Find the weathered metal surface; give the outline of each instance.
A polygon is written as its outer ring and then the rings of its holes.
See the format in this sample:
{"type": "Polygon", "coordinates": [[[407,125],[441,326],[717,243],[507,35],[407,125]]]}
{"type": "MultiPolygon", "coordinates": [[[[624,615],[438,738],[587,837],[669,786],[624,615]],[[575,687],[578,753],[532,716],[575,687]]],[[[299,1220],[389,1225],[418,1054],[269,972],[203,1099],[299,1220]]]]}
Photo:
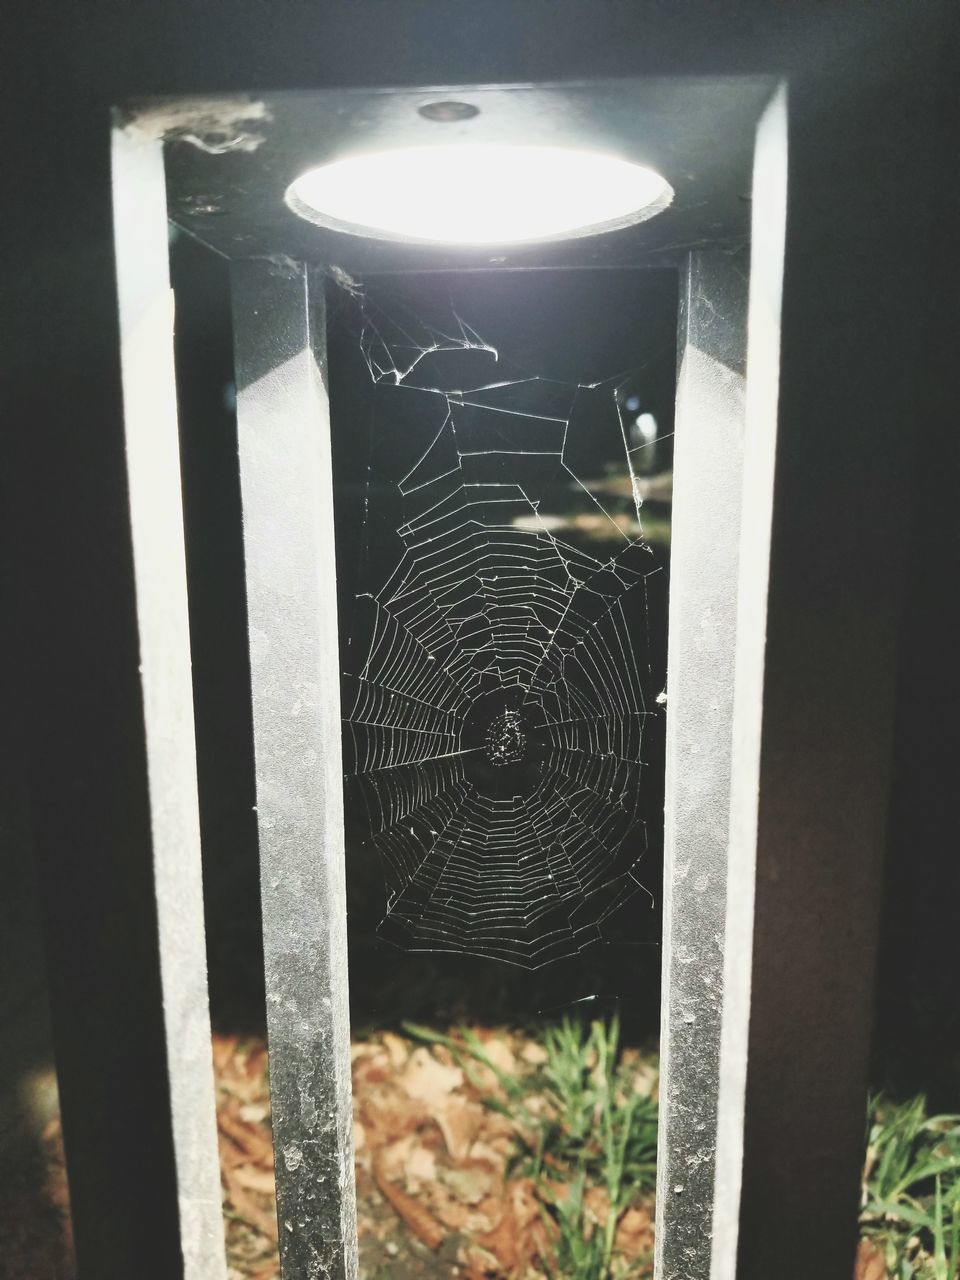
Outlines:
{"type": "Polygon", "coordinates": [[[338,642],[329,420],[324,380],[325,344],[322,284],[313,289],[305,268],[240,262],[233,275],[239,442],[250,643],[272,1107],[282,1272],[286,1280],[352,1280],[356,1275],[356,1221],[350,1092],[345,885],[338,642]]]}
{"type": "MultiPolygon", "coordinates": [[[[733,1280],[741,1275],[738,1260],[743,1212],[745,1089],[750,1068],[749,1045],[753,978],[758,805],[762,781],[761,744],[770,581],[769,567],[778,425],[784,239],[787,210],[787,99],[782,87],[769,104],[757,130],[748,328],[749,332],[738,604],[735,693],[732,720],[728,887],[724,933],[725,946],[714,1215],[715,1224],[710,1280],[733,1280]]],[[[803,1274],[784,1265],[784,1274],[803,1274]]],[[[854,1204],[849,1209],[852,1232],[854,1204]]]]}
{"type": "Polygon", "coordinates": [[[692,254],[681,279],[678,382],[674,456],[668,673],[660,1119],[658,1162],[657,1273],[659,1280],[685,1280],[710,1274],[727,877],[727,853],[742,482],[748,257],[703,251],[692,254]]]}
{"type": "Polygon", "coordinates": [[[557,84],[475,84],[458,87],[455,96],[478,109],[469,119],[440,122],[424,117],[419,107],[450,95],[450,88],[424,86],[383,90],[330,87],[295,93],[271,93],[247,102],[212,104],[156,100],[141,104],[136,116],[152,129],[167,127],[171,219],[228,258],[287,256],[295,260],[333,264],[350,274],[466,268],[674,265],[693,247],[746,240],[750,207],[741,197],[749,191],[754,124],[774,84],[769,78],[688,76],[679,80],[640,76],[557,84]],[[666,178],[675,192],[671,206],[645,222],[602,235],[576,236],[552,243],[466,246],[392,242],[314,225],[293,213],[282,199],[287,186],[309,168],[347,152],[443,143],[520,143],[606,150],[652,167],[666,178]]]}
{"type": "Polygon", "coordinates": [[[130,130],[113,130],[114,215],[125,433],[136,594],[162,1004],[184,1280],[213,1280],[226,1274],[207,989],[197,780],[173,346],[173,308],[169,282],[164,213],[166,198],[161,144],[130,130]]]}

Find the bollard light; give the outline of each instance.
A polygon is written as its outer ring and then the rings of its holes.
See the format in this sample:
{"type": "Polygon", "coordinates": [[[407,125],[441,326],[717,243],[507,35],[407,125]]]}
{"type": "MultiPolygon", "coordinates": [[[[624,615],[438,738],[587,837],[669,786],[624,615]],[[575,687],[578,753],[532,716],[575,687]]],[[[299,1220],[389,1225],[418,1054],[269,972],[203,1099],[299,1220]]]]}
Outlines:
{"type": "Polygon", "coordinates": [[[669,206],[673,195],[670,185],[654,170],[611,154],[561,147],[470,142],[399,148],[351,155],[306,171],[286,191],[286,203],[298,215],[321,226],[374,238],[474,245],[488,245],[544,241],[596,233],[643,221],[669,206]]]}

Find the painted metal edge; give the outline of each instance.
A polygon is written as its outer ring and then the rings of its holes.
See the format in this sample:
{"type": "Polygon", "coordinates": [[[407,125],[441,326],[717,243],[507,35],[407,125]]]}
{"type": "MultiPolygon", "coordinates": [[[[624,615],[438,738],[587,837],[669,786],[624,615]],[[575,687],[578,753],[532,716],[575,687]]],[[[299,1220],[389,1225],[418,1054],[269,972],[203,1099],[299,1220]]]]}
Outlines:
{"type": "Polygon", "coordinates": [[[711,1250],[727,876],[727,858],[743,457],[748,255],[711,250],[692,253],[681,277],[678,377],[672,518],[666,761],[664,903],[660,1105],[655,1269],[658,1280],[682,1280],[709,1275],[711,1250]]]}
{"type": "Polygon", "coordinates": [[[354,1280],[357,1273],[356,1217],[351,1104],[338,631],[329,410],[324,382],[325,342],[322,280],[297,265],[243,262],[234,265],[232,277],[239,445],[248,606],[272,1106],[282,1272],[285,1280],[354,1280]]]}
{"type": "Polygon", "coordinates": [[[173,341],[173,298],[169,281],[165,182],[161,143],[117,127],[112,134],[112,182],[126,454],[135,579],[161,981],[184,1280],[215,1280],[226,1275],[206,962],[198,796],[173,341]]]}
{"type": "Polygon", "coordinates": [[[779,397],[780,342],[787,201],[787,90],[782,85],[772,98],[758,125],[754,168],[743,484],[730,803],[729,868],[725,937],[713,1245],[710,1280],[736,1280],[738,1254],[753,951],[753,935],[767,616],[779,397]]]}

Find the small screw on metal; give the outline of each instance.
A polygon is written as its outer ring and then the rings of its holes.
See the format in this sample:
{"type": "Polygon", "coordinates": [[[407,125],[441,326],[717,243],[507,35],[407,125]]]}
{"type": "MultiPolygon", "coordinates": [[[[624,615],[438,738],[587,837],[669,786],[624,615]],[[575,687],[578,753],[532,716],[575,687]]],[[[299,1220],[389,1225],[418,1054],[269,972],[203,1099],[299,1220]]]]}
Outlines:
{"type": "Polygon", "coordinates": [[[460,101],[440,101],[423,104],[418,109],[418,113],[426,119],[436,122],[446,123],[462,121],[473,118],[479,114],[479,108],[472,104],[460,101]]]}

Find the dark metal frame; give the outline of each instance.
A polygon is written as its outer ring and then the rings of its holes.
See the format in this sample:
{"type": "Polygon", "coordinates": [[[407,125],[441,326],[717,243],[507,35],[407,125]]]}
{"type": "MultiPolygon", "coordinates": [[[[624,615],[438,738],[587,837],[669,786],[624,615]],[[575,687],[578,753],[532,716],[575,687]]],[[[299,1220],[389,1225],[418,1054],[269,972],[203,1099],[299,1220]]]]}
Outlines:
{"type": "Polygon", "coordinates": [[[740,1229],[725,1255],[744,1277],[848,1277],[854,1245],[865,1073],[884,838],[902,556],[889,513],[901,510],[918,406],[942,417],[956,397],[918,393],[918,372],[956,380],[945,342],[923,363],[918,346],[950,232],[928,243],[925,218],[939,163],[931,127],[941,6],[788,3],[737,12],[712,4],[658,8],[655,23],[641,6],[562,0],[546,25],[541,6],[508,6],[476,0],[465,39],[463,10],[442,3],[324,6],[323,13],[279,0],[267,17],[228,0],[201,7],[173,0],[147,31],[136,7],[105,4],[56,24],[23,15],[17,64],[9,69],[10,235],[4,238],[9,435],[5,546],[11,569],[11,669],[16,671],[48,954],[65,1135],[81,1276],[171,1278],[184,1272],[160,955],[150,788],[122,441],[105,123],[109,106],[146,89],[175,93],[206,83],[231,94],[255,85],[420,84],[434,76],[453,86],[527,77],[542,82],[606,75],[759,74],[789,79],[791,123],[782,333],[768,594],[762,616],[751,619],[764,659],[761,705],[754,700],[752,749],[760,758],[745,846],[755,855],[753,934],[738,956],[752,978],[740,1141],[743,1149],[741,1206],[718,1198],[718,1224],[740,1229]],[[229,66],[219,55],[230,32],[229,66]]]}

